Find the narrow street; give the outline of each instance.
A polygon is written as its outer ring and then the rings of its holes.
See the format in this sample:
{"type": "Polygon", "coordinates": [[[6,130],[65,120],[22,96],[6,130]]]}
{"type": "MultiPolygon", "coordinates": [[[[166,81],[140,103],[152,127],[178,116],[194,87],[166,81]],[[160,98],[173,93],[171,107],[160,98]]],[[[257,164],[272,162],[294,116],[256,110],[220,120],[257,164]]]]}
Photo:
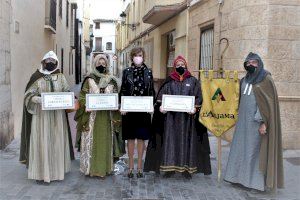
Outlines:
{"type": "MultiPolygon", "coordinates": [[[[188,199],[195,200],[245,200],[273,199],[290,200],[300,199],[299,181],[300,162],[299,151],[284,151],[285,185],[285,189],[279,190],[277,196],[271,194],[257,193],[253,193],[242,188],[236,187],[223,181],[219,184],[217,180],[216,142],[215,137],[210,137],[210,140],[212,152],[211,156],[213,170],[213,174],[209,176],[199,175],[194,175],[191,180],[187,180],[178,175],[172,178],[166,179],[147,172],[145,178],[129,180],[126,175],[118,175],[109,177],[104,180],[87,177],[80,173],[79,168],[79,162],[78,158],[72,162],[72,171],[66,175],[65,180],[60,182],[51,182],[49,186],[37,185],[35,181],[27,179],[27,171],[25,167],[18,162],[19,148],[19,141],[16,140],[4,150],[0,154],[0,199],[7,200],[51,199],[52,200],[74,199],[98,200],[127,199],[149,199],[184,200],[188,199]]],[[[223,172],[226,164],[229,151],[229,147],[223,147],[223,172]]]]}
{"type": "MultiPolygon", "coordinates": [[[[4,150],[0,152],[0,200],[27,200],[31,199],[35,200],[40,199],[46,200],[81,199],[91,200],[134,199],[143,199],[154,200],[158,199],[173,200],[184,200],[188,199],[193,200],[249,200],[270,199],[293,200],[300,199],[300,181],[299,177],[300,169],[300,150],[288,150],[284,152],[285,189],[279,190],[277,195],[265,193],[256,193],[230,184],[222,181],[218,184],[217,177],[217,162],[216,158],[217,146],[217,141],[215,137],[211,135],[210,139],[211,151],[211,158],[213,174],[209,176],[195,174],[191,180],[187,180],[177,173],[175,177],[166,179],[151,173],[146,173],[145,178],[139,179],[135,178],[130,181],[125,174],[118,175],[109,177],[104,180],[88,177],[79,172],[79,154],[77,153],[76,160],[72,162],[72,168],[71,172],[67,174],[64,181],[58,182],[51,182],[50,185],[37,185],[35,181],[27,179],[27,171],[24,165],[18,163],[19,151],[19,140],[15,140],[4,150]]],[[[223,141],[222,156],[222,171],[224,172],[229,152],[229,146],[223,141]]],[[[74,142],[75,137],[76,125],[73,119],[74,113],[70,113],[69,117],[74,142]]],[[[81,85],[76,85],[73,90],[77,94],[81,85]]]]}
{"type": "MultiPolygon", "coordinates": [[[[27,0],[0,0],[0,200],[300,200],[300,29],[300,0],[27,0]],[[145,117],[127,115],[130,126],[123,120],[123,127],[135,127],[136,131],[122,131],[122,137],[128,141],[131,159],[134,145],[131,139],[148,140],[154,128],[164,133],[164,157],[172,162],[159,162],[160,166],[167,171],[181,169],[185,172],[192,172],[197,170],[193,161],[201,160],[197,148],[208,149],[206,145],[199,145],[192,135],[201,133],[194,122],[194,112],[200,108],[201,123],[214,134],[209,134],[212,175],[193,174],[192,179],[187,179],[179,173],[169,179],[150,171],[138,180],[136,170],[132,179],[127,177],[128,154],[124,155],[115,165],[116,173],[103,179],[84,175],[80,170],[80,154],[74,147],[75,159],[71,164],[71,172],[65,174],[64,181],[53,181],[49,184],[28,179],[28,172],[25,166],[19,162],[20,148],[20,138],[24,136],[23,123],[33,138],[42,136],[30,150],[30,166],[37,166],[31,177],[47,182],[47,170],[62,173],[68,158],[62,156],[66,146],[62,137],[66,121],[64,116],[44,118],[48,113],[39,112],[35,119],[44,119],[40,122],[29,121],[22,111],[25,104],[31,120],[32,113],[36,114],[31,105],[45,103],[45,96],[41,94],[50,91],[61,92],[70,87],[77,97],[86,77],[91,78],[85,86],[87,105],[103,103],[90,103],[89,95],[117,93],[122,101],[110,100],[105,103],[115,103],[114,110],[120,107],[123,112],[144,112],[145,117]],[[229,155],[231,136],[236,135],[230,158],[238,158],[232,162],[228,162],[234,178],[248,178],[242,183],[260,182],[254,186],[262,190],[270,178],[269,174],[277,174],[274,180],[282,180],[281,154],[283,150],[284,188],[273,192],[261,192],[225,182],[222,177],[218,182],[218,146],[217,133],[230,135],[230,140],[222,141],[222,175],[224,175],[229,155]],[[162,100],[160,111],[165,117],[157,118],[159,123],[152,123],[150,115],[153,104],[152,99],[156,93],[174,97],[168,104],[174,109],[164,109],[166,99],[162,100]],[[268,155],[258,164],[267,163],[267,174],[260,173],[257,166],[260,155],[268,155]],[[123,96],[138,96],[127,104],[132,110],[123,109],[126,103],[123,96]],[[140,97],[150,100],[141,109],[136,110],[140,101],[140,97]],[[187,96],[187,102],[177,101],[178,96],[187,96]],[[167,111],[179,112],[180,118],[167,111]],[[236,133],[232,132],[235,124],[239,124],[236,133]],[[43,57],[50,52],[52,56],[43,57]],[[208,124],[202,118],[208,118],[208,124]],[[181,106],[189,109],[181,110],[181,106]]],[[[86,154],[86,172],[97,176],[106,175],[111,171],[111,151],[119,152],[110,144],[112,125],[118,122],[108,111],[113,110],[111,106],[105,106],[106,116],[81,114],[83,138],[81,147],[86,154]],[[95,166],[105,169],[104,173],[91,173],[93,157],[95,166]]],[[[68,115],[74,145],[76,138],[76,123],[73,112],[68,115]]],[[[137,167],[137,150],[141,154],[143,145],[140,140],[134,151],[134,162],[137,167]]],[[[49,109],[71,109],[62,105],[65,101],[58,101],[61,106],[49,109]]],[[[76,105],[83,113],[90,108],[76,105]]],[[[138,171],[142,171],[140,161],[138,171]]]]}

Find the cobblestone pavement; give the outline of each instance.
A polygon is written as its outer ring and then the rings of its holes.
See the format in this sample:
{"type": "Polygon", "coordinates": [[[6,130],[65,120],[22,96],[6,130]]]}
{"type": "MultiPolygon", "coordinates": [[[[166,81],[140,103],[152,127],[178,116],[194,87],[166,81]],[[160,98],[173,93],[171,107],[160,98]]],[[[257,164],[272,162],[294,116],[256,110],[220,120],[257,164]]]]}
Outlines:
{"type": "MultiPolygon", "coordinates": [[[[27,171],[25,167],[18,162],[19,150],[19,139],[14,140],[5,150],[0,151],[0,199],[6,200],[15,199],[27,200],[28,199],[40,199],[63,200],[70,199],[75,200],[79,199],[96,200],[104,200],[122,199],[126,200],[133,199],[142,199],[155,200],[159,199],[174,200],[196,199],[203,200],[240,200],[244,199],[248,200],[271,199],[292,199],[300,199],[300,152],[295,150],[284,150],[285,189],[278,190],[277,194],[263,193],[256,193],[252,191],[232,185],[223,181],[217,182],[217,162],[216,158],[217,144],[215,137],[210,137],[212,153],[211,155],[213,171],[213,175],[207,176],[195,174],[191,180],[187,180],[177,174],[172,178],[166,179],[151,173],[146,173],[145,178],[139,179],[135,178],[130,180],[124,175],[111,176],[103,180],[96,178],[86,177],[79,172],[79,160],[72,161],[72,168],[71,172],[67,174],[64,181],[51,182],[50,185],[37,185],[35,181],[27,179],[27,171]]],[[[222,155],[223,173],[228,158],[229,148],[225,141],[223,143],[222,155]]],[[[75,125],[73,121],[71,125],[74,133],[75,125]]],[[[72,119],[72,114],[68,117],[72,119]]]]}

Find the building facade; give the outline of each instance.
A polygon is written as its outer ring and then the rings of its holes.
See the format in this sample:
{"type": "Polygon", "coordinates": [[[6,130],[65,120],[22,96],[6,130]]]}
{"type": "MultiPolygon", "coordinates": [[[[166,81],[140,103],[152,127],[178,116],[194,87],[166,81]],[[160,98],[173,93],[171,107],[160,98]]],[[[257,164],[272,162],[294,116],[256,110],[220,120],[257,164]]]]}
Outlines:
{"type": "Polygon", "coordinates": [[[187,38],[186,36],[187,32],[186,23],[188,15],[186,7],[187,7],[186,1],[178,0],[162,0],[147,1],[144,0],[140,1],[125,1],[123,17],[117,26],[117,45],[116,47],[119,59],[118,61],[119,67],[119,71],[131,65],[131,62],[129,58],[130,50],[136,46],[142,46],[145,48],[146,54],[145,62],[153,71],[155,82],[155,87],[158,88],[161,83],[170,72],[172,69],[172,63],[175,55],[182,54],[180,55],[187,56],[187,38]]]}
{"type": "Polygon", "coordinates": [[[12,139],[20,137],[24,93],[26,84],[29,80],[30,76],[41,66],[41,60],[45,53],[52,50],[56,53],[59,59],[59,67],[65,76],[71,87],[80,82],[86,70],[82,60],[90,45],[89,40],[84,37],[84,31],[80,31],[87,26],[89,29],[89,18],[86,23],[78,12],[78,4],[84,4],[88,0],[47,0],[29,1],[7,0],[1,0],[1,17],[5,20],[1,20],[1,40],[5,41],[5,46],[1,46],[1,62],[6,61],[1,64],[1,88],[0,94],[1,98],[1,126],[0,141],[5,145],[0,145],[3,149],[12,139]]]}
{"type": "Polygon", "coordinates": [[[0,50],[0,108],[0,149],[1,149],[11,142],[10,141],[14,138],[13,133],[14,129],[13,122],[12,101],[11,78],[10,73],[11,75],[11,52],[10,27],[12,14],[11,11],[11,0],[0,0],[0,43],[1,41],[0,50]]]}
{"type": "MultiPolygon", "coordinates": [[[[300,122],[297,114],[300,110],[300,75],[299,71],[300,33],[300,2],[292,0],[283,1],[279,0],[246,1],[224,0],[191,0],[167,1],[129,0],[124,2],[122,17],[116,28],[117,34],[117,42],[116,46],[118,57],[118,66],[120,70],[130,65],[129,52],[133,46],[143,46],[146,51],[146,63],[152,68],[157,88],[171,70],[171,64],[175,56],[180,54],[188,58],[189,68],[195,77],[199,77],[198,69],[219,69],[243,71],[243,61],[250,51],[260,54],[265,64],[265,68],[272,73],[279,95],[282,121],[283,139],[284,148],[300,148],[300,122]]],[[[229,137],[234,130],[230,130],[229,137]]]]}
{"type": "Polygon", "coordinates": [[[93,55],[95,55],[99,53],[104,53],[108,55],[109,57],[109,69],[110,73],[115,75],[117,74],[117,70],[116,66],[117,66],[114,56],[115,56],[116,33],[116,21],[113,19],[94,19],[93,22],[93,37],[94,35],[93,42],[93,55]]]}
{"type": "Polygon", "coordinates": [[[262,57],[266,69],[272,73],[278,92],[280,104],[284,148],[300,148],[300,121],[297,115],[300,110],[300,75],[299,71],[300,51],[300,1],[287,0],[283,1],[278,0],[246,1],[225,0],[221,1],[211,0],[194,0],[190,2],[189,11],[189,51],[188,58],[190,65],[195,70],[202,68],[217,69],[222,68],[226,70],[244,70],[243,65],[244,60],[249,52],[256,52],[262,57]]]}

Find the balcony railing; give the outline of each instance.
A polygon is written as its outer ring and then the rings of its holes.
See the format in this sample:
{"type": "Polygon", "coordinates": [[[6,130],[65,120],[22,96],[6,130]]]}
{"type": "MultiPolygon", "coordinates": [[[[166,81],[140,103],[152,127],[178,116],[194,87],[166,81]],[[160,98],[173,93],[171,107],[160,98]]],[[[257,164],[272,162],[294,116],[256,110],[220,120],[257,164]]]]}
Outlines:
{"type": "Polygon", "coordinates": [[[56,4],[57,6],[56,0],[45,0],[45,28],[50,30],[51,31],[55,34],[56,32],[56,4]]]}

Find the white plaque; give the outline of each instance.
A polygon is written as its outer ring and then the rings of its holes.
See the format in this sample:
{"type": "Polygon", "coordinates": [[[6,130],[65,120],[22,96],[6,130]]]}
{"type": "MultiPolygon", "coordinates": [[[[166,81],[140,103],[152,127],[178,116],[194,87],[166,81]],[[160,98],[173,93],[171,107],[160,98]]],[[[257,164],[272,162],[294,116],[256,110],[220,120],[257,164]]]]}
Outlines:
{"type": "Polygon", "coordinates": [[[190,112],[194,111],[195,105],[195,96],[174,95],[163,95],[162,100],[162,109],[165,111],[184,112],[190,112]]]}
{"type": "Polygon", "coordinates": [[[154,111],[153,104],[153,97],[151,96],[122,96],[121,99],[121,109],[119,109],[123,112],[148,112],[152,113],[154,111]]]}
{"type": "Polygon", "coordinates": [[[74,99],[74,93],[72,92],[61,92],[55,93],[57,92],[53,92],[51,93],[41,93],[42,101],[42,110],[58,110],[73,109],[75,108],[74,99]]]}
{"type": "Polygon", "coordinates": [[[107,94],[86,94],[86,110],[117,110],[119,109],[118,100],[118,94],[116,93],[111,93],[107,94]]]}

